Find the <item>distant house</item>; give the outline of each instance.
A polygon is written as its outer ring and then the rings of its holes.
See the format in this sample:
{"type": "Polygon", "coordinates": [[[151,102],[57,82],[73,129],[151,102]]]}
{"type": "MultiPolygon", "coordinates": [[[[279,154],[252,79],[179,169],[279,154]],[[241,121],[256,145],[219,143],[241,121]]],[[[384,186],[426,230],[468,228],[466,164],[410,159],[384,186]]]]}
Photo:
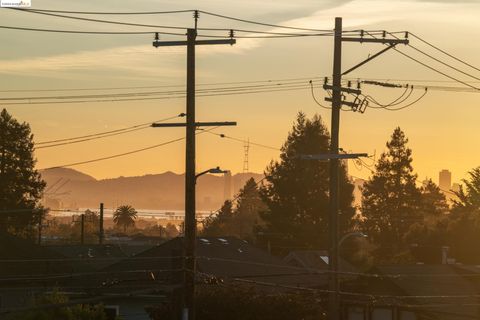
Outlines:
{"type": "MultiPolygon", "coordinates": [[[[196,244],[197,268],[197,283],[211,285],[216,283],[227,282],[272,292],[295,290],[296,287],[325,288],[327,284],[326,273],[317,271],[308,271],[304,269],[289,265],[280,259],[237,238],[231,237],[217,238],[197,238],[196,244]]],[[[111,304],[118,303],[120,315],[128,319],[129,314],[135,314],[138,319],[149,319],[144,309],[150,304],[157,303],[162,299],[166,301],[172,301],[178,298],[177,293],[182,287],[183,265],[183,238],[176,238],[161,245],[152,248],[103,269],[108,272],[110,281],[109,292],[124,293],[131,291],[144,291],[137,299],[135,294],[127,299],[110,300],[111,304]],[[128,289],[128,283],[136,284],[128,289]]]]}
{"type": "Polygon", "coordinates": [[[52,251],[47,248],[36,245],[29,241],[14,236],[7,233],[0,233],[0,313],[8,309],[12,309],[24,307],[31,305],[35,296],[46,291],[51,289],[53,285],[62,285],[65,279],[58,275],[71,274],[88,270],[84,265],[69,262],[64,260],[64,256],[58,253],[52,251]]]}
{"type": "MultiPolygon", "coordinates": [[[[324,250],[295,250],[297,251],[292,251],[282,260],[289,265],[298,267],[303,268],[307,271],[314,271],[319,270],[328,271],[329,267],[329,258],[328,251],[324,250]]],[[[339,270],[343,272],[358,272],[358,269],[349,263],[344,259],[340,257],[339,260],[339,270]]]]}
{"type": "Polygon", "coordinates": [[[341,289],[342,293],[342,312],[343,319],[350,320],[421,320],[425,319],[448,320],[480,319],[478,275],[480,275],[480,270],[453,265],[419,265],[399,265],[374,267],[365,277],[361,277],[349,283],[344,283],[341,289]],[[350,295],[349,292],[356,292],[350,295]]]}

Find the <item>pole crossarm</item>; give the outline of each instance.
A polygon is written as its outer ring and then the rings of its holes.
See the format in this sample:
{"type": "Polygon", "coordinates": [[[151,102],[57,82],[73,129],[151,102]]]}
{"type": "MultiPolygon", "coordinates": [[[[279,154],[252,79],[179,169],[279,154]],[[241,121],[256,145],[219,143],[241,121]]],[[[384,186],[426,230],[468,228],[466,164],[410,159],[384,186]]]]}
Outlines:
{"type": "MultiPolygon", "coordinates": [[[[230,122],[226,121],[228,122],[195,122],[195,127],[218,126],[236,126],[238,122],[230,122]]],[[[158,127],[186,127],[188,123],[154,123],[150,126],[155,128],[158,127]]]]}
{"type": "MultiPolygon", "coordinates": [[[[357,89],[350,88],[346,87],[339,87],[338,90],[341,90],[339,91],[355,94],[361,94],[361,90],[357,89]]],[[[323,88],[326,90],[333,90],[338,88],[331,85],[325,84],[324,83],[323,88]]]]}
{"type": "MultiPolygon", "coordinates": [[[[354,102],[345,101],[341,101],[341,104],[344,105],[354,108],[356,108],[358,105],[354,102]]],[[[328,97],[327,98],[326,96],[325,101],[330,102],[334,101],[331,99],[333,98],[328,97]]]]}
{"type": "MultiPolygon", "coordinates": [[[[195,41],[195,45],[215,45],[224,44],[231,45],[236,44],[236,40],[234,39],[216,39],[212,40],[197,40],[195,41]]],[[[187,45],[187,41],[160,41],[156,40],[152,43],[154,47],[171,46],[185,46],[187,45]]]]}
{"type": "Polygon", "coordinates": [[[368,157],[368,153],[353,153],[351,154],[324,154],[304,155],[300,155],[299,157],[300,159],[309,160],[320,160],[341,159],[356,159],[362,157],[368,157]]]}
{"type": "Polygon", "coordinates": [[[382,50],[371,56],[370,56],[365,60],[354,66],[346,71],[341,74],[344,75],[345,75],[355,70],[363,65],[379,56],[389,50],[395,47],[397,45],[395,44],[390,44],[390,45],[382,50]]]}
{"type": "Polygon", "coordinates": [[[405,45],[409,44],[409,40],[407,39],[388,39],[384,38],[380,39],[368,38],[362,38],[346,37],[342,37],[341,40],[343,42],[358,42],[362,43],[364,42],[368,43],[372,43],[391,44],[389,45],[396,44],[405,44],[405,45]]]}

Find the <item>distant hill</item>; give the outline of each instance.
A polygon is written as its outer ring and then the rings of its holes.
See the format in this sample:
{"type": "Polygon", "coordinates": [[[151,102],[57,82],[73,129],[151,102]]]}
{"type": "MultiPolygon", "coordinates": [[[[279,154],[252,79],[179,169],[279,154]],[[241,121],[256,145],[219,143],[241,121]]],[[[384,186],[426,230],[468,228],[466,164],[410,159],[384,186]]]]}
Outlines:
{"type": "MultiPolygon", "coordinates": [[[[47,183],[47,204],[52,207],[57,206],[69,208],[97,207],[101,201],[107,207],[112,208],[122,204],[129,204],[141,209],[184,210],[184,175],[171,172],[130,177],[120,177],[112,179],[97,180],[94,178],[73,169],[58,168],[40,172],[47,183]]],[[[197,185],[197,210],[216,210],[224,203],[225,178],[220,175],[211,175],[207,174],[199,178],[197,185]]],[[[249,178],[253,177],[258,182],[264,175],[253,173],[243,173],[232,176],[232,190],[235,195],[249,178]]]]}

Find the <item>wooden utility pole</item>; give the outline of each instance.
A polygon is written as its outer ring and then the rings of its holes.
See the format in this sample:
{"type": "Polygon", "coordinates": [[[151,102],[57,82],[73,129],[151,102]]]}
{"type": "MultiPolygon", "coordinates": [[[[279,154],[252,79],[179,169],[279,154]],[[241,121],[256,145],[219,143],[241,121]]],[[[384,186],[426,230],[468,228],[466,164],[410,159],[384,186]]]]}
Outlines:
{"type": "MultiPolygon", "coordinates": [[[[329,269],[330,273],[329,282],[329,320],[339,320],[340,310],[339,284],[338,280],[339,264],[338,266],[339,254],[339,248],[338,244],[339,234],[339,166],[340,158],[345,158],[339,155],[340,112],[342,105],[351,107],[353,111],[357,111],[364,112],[368,103],[359,99],[361,93],[360,89],[345,88],[341,86],[342,76],[349,73],[394,47],[398,44],[408,44],[408,39],[386,39],[386,32],[383,32],[383,37],[379,39],[364,38],[364,31],[360,32],[361,37],[344,37],[342,27],[342,17],[335,18],[333,70],[332,85],[324,84],[324,89],[328,90],[332,90],[332,98],[324,99],[332,103],[330,153],[329,158],[330,166],[329,195],[330,199],[329,226],[329,269]],[[341,69],[342,55],[342,42],[377,43],[387,44],[388,47],[373,55],[362,62],[342,73],[341,69]],[[356,95],[357,99],[354,102],[342,101],[342,92],[356,95]]],[[[354,158],[362,155],[349,155],[347,158],[354,158]]]]}
{"type": "Polygon", "coordinates": [[[104,204],[102,203],[100,203],[99,222],[99,244],[102,245],[103,245],[104,239],[104,204]]]}
{"type": "Polygon", "coordinates": [[[184,286],[182,320],[195,320],[195,281],[196,267],[195,254],[196,232],[196,212],[195,203],[196,199],[195,188],[195,163],[196,149],[195,142],[196,128],[202,126],[225,126],[236,125],[236,122],[196,122],[195,115],[195,49],[196,45],[234,44],[237,42],[233,39],[203,40],[196,40],[197,33],[196,29],[187,29],[187,41],[160,41],[156,38],[152,45],[156,47],[163,46],[187,46],[187,73],[186,123],[164,123],[152,124],[152,127],[186,127],[186,147],[185,180],[185,219],[184,223],[185,227],[184,246],[184,286]]]}
{"type": "Polygon", "coordinates": [[[84,239],[85,225],[85,214],[81,214],[81,245],[85,244],[84,243],[84,239]]]}
{"type": "MultiPolygon", "coordinates": [[[[329,226],[329,269],[330,273],[329,290],[331,291],[329,301],[329,307],[330,319],[338,319],[339,310],[338,309],[338,279],[337,275],[338,267],[338,238],[339,228],[338,224],[339,198],[339,158],[332,158],[330,161],[330,176],[329,180],[330,186],[330,194],[329,199],[330,203],[329,226]]],[[[342,18],[335,18],[334,43],[333,80],[331,127],[330,154],[337,155],[339,146],[339,131],[341,100],[341,80],[342,36],[342,18]]]]}

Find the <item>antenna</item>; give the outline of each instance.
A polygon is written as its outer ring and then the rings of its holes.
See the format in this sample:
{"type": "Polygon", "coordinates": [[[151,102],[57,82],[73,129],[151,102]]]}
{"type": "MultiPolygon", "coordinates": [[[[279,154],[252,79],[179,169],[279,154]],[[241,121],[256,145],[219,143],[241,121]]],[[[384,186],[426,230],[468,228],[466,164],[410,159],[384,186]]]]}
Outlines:
{"type": "Polygon", "coordinates": [[[245,141],[244,142],[244,156],[243,169],[243,173],[247,173],[249,170],[249,146],[250,148],[249,138],[245,141]]]}

